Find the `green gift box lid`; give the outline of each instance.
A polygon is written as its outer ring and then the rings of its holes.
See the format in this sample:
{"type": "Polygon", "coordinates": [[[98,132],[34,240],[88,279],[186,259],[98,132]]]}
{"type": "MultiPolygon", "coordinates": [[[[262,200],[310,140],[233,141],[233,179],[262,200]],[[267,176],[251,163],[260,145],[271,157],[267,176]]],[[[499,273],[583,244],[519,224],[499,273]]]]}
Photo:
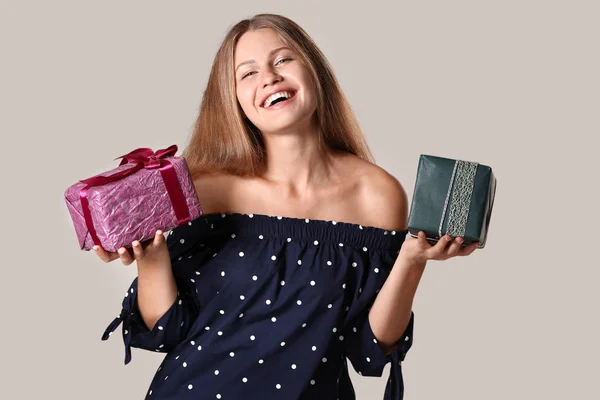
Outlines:
{"type": "Polygon", "coordinates": [[[419,159],[416,181],[412,199],[408,222],[408,228],[410,237],[417,237],[418,231],[424,231],[428,240],[436,242],[446,234],[456,237],[464,237],[463,247],[475,242],[480,242],[478,248],[483,248],[486,242],[496,189],[496,178],[491,168],[476,162],[467,161],[422,154],[419,159]]]}

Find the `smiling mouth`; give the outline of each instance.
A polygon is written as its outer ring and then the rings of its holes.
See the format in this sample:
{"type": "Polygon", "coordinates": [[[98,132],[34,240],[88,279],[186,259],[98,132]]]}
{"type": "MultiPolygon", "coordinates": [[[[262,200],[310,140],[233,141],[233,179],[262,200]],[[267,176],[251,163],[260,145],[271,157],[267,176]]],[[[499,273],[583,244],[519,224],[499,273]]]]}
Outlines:
{"type": "MultiPolygon", "coordinates": [[[[283,96],[277,98],[272,101],[269,105],[270,106],[265,107],[264,104],[260,106],[265,109],[269,109],[277,105],[282,103],[286,103],[295,97],[295,96],[297,92],[296,91],[286,90],[288,91],[284,91],[284,92],[289,94],[289,97],[283,96]]],[[[278,108],[280,107],[275,107],[278,108]]]]}

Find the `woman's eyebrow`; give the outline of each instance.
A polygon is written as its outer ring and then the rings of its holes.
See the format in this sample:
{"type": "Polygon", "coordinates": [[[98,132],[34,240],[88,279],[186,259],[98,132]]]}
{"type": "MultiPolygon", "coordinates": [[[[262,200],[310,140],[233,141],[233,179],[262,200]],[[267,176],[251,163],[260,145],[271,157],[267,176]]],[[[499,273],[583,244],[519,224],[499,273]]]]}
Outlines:
{"type": "MultiPolygon", "coordinates": [[[[286,49],[290,50],[289,47],[285,46],[284,46],[277,48],[270,51],[269,53],[269,57],[273,56],[276,53],[282,50],[286,49]]],[[[235,70],[237,71],[241,66],[248,64],[254,63],[257,62],[253,59],[249,59],[239,64],[238,65],[235,70]]]]}

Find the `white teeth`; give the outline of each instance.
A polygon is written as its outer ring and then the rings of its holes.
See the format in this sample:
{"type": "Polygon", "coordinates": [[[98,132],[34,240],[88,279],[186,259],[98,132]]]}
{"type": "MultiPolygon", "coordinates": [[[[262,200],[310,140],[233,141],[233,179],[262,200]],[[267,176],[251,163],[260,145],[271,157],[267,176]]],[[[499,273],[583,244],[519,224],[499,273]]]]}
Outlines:
{"type": "Polygon", "coordinates": [[[279,98],[284,97],[287,99],[291,97],[292,97],[292,92],[283,91],[274,94],[268,97],[262,106],[266,108],[270,106],[273,101],[279,98]]]}

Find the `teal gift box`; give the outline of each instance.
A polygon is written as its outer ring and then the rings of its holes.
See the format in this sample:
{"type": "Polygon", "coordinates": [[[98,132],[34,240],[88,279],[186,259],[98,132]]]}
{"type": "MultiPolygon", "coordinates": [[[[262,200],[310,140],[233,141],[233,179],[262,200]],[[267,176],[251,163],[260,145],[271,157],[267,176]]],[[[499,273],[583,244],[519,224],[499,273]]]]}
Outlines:
{"type": "Polygon", "coordinates": [[[491,167],[474,162],[446,158],[420,154],[415,186],[408,221],[409,236],[415,238],[419,231],[424,231],[428,240],[436,242],[446,234],[456,237],[464,237],[463,247],[475,242],[479,242],[478,248],[483,248],[486,243],[496,188],[496,178],[491,167]]]}

